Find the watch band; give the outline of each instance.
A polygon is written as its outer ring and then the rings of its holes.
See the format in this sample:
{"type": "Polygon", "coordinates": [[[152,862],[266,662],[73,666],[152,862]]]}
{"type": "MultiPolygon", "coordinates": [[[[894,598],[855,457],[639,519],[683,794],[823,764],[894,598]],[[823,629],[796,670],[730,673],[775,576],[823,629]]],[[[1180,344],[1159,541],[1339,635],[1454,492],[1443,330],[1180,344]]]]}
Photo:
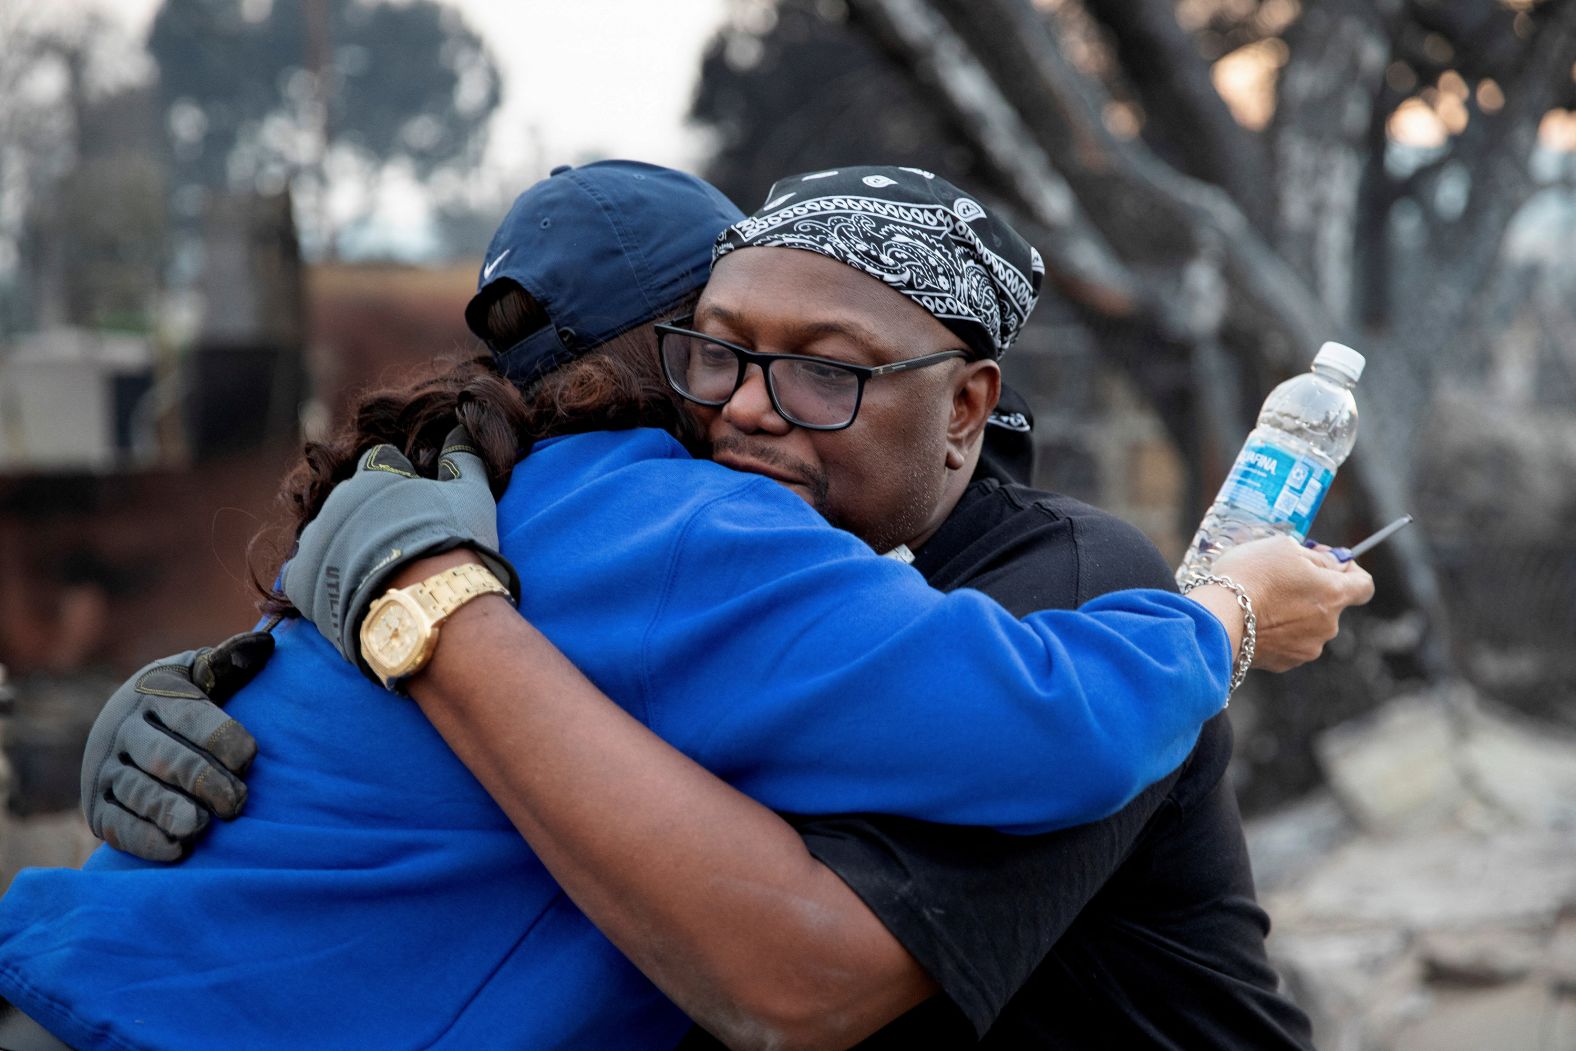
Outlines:
{"type": "Polygon", "coordinates": [[[509,591],[486,566],[474,563],[466,563],[439,572],[407,588],[406,592],[434,622],[440,622],[466,603],[485,594],[501,594],[509,598],[509,591]]]}
{"type": "Polygon", "coordinates": [[[360,654],[366,671],[385,688],[401,693],[400,684],[424,668],[433,654],[442,624],[459,608],[479,596],[496,593],[513,599],[510,591],[485,567],[471,562],[441,571],[415,584],[389,591],[373,602],[359,630],[360,654]]]}

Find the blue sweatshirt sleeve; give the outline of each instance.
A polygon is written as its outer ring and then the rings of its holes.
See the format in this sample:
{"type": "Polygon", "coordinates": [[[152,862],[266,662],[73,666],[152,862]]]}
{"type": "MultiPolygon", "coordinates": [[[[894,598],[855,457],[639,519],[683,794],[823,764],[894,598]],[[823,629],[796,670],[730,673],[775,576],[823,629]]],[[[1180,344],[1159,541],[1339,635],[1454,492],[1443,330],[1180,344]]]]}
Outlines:
{"type": "Polygon", "coordinates": [[[663,596],[648,626],[644,647],[647,707],[653,729],[698,761],[770,807],[807,813],[869,811],[1032,834],[1105,817],[1184,761],[1203,723],[1222,708],[1232,659],[1225,631],[1212,614],[1190,599],[1150,589],[1103,596],[1074,611],[1044,611],[1018,621],[977,591],[936,592],[910,566],[874,556],[851,535],[831,529],[805,505],[787,509],[774,483],[753,479],[699,509],[674,539],[663,596]]]}

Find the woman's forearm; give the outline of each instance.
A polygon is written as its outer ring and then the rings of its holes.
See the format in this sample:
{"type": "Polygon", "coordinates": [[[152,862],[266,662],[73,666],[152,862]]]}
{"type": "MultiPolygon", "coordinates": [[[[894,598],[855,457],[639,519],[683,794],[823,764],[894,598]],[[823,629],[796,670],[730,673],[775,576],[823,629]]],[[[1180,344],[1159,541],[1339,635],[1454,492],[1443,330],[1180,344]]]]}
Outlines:
{"type": "Polygon", "coordinates": [[[463,762],[472,770],[576,904],[674,1002],[727,1043],[745,1046],[847,1046],[934,992],[934,984],[850,889],[811,856],[788,823],[674,750],[613,703],[500,598],[483,598],[464,606],[445,628],[430,666],[411,682],[410,694],[463,762]]]}

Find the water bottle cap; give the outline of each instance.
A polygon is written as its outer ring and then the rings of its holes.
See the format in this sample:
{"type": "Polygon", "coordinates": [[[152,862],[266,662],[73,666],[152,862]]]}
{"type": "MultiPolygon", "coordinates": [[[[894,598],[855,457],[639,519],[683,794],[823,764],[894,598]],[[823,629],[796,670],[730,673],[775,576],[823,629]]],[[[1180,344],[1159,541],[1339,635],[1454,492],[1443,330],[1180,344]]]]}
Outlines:
{"type": "Polygon", "coordinates": [[[1366,362],[1363,355],[1350,347],[1334,342],[1325,342],[1316,354],[1313,365],[1327,367],[1347,377],[1354,383],[1360,379],[1365,367],[1366,362]]]}

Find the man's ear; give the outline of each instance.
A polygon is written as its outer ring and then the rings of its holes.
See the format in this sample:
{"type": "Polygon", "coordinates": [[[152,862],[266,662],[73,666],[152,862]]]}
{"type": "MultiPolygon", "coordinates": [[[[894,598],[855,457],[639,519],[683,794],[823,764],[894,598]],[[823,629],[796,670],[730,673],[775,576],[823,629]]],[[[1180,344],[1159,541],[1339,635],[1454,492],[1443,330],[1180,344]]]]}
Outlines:
{"type": "Polygon", "coordinates": [[[1001,378],[999,365],[993,360],[984,359],[966,363],[954,378],[952,405],[947,436],[946,465],[951,470],[962,469],[969,461],[970,455],[980,442],[984,427],[1000,396],[1001,378]]]}

